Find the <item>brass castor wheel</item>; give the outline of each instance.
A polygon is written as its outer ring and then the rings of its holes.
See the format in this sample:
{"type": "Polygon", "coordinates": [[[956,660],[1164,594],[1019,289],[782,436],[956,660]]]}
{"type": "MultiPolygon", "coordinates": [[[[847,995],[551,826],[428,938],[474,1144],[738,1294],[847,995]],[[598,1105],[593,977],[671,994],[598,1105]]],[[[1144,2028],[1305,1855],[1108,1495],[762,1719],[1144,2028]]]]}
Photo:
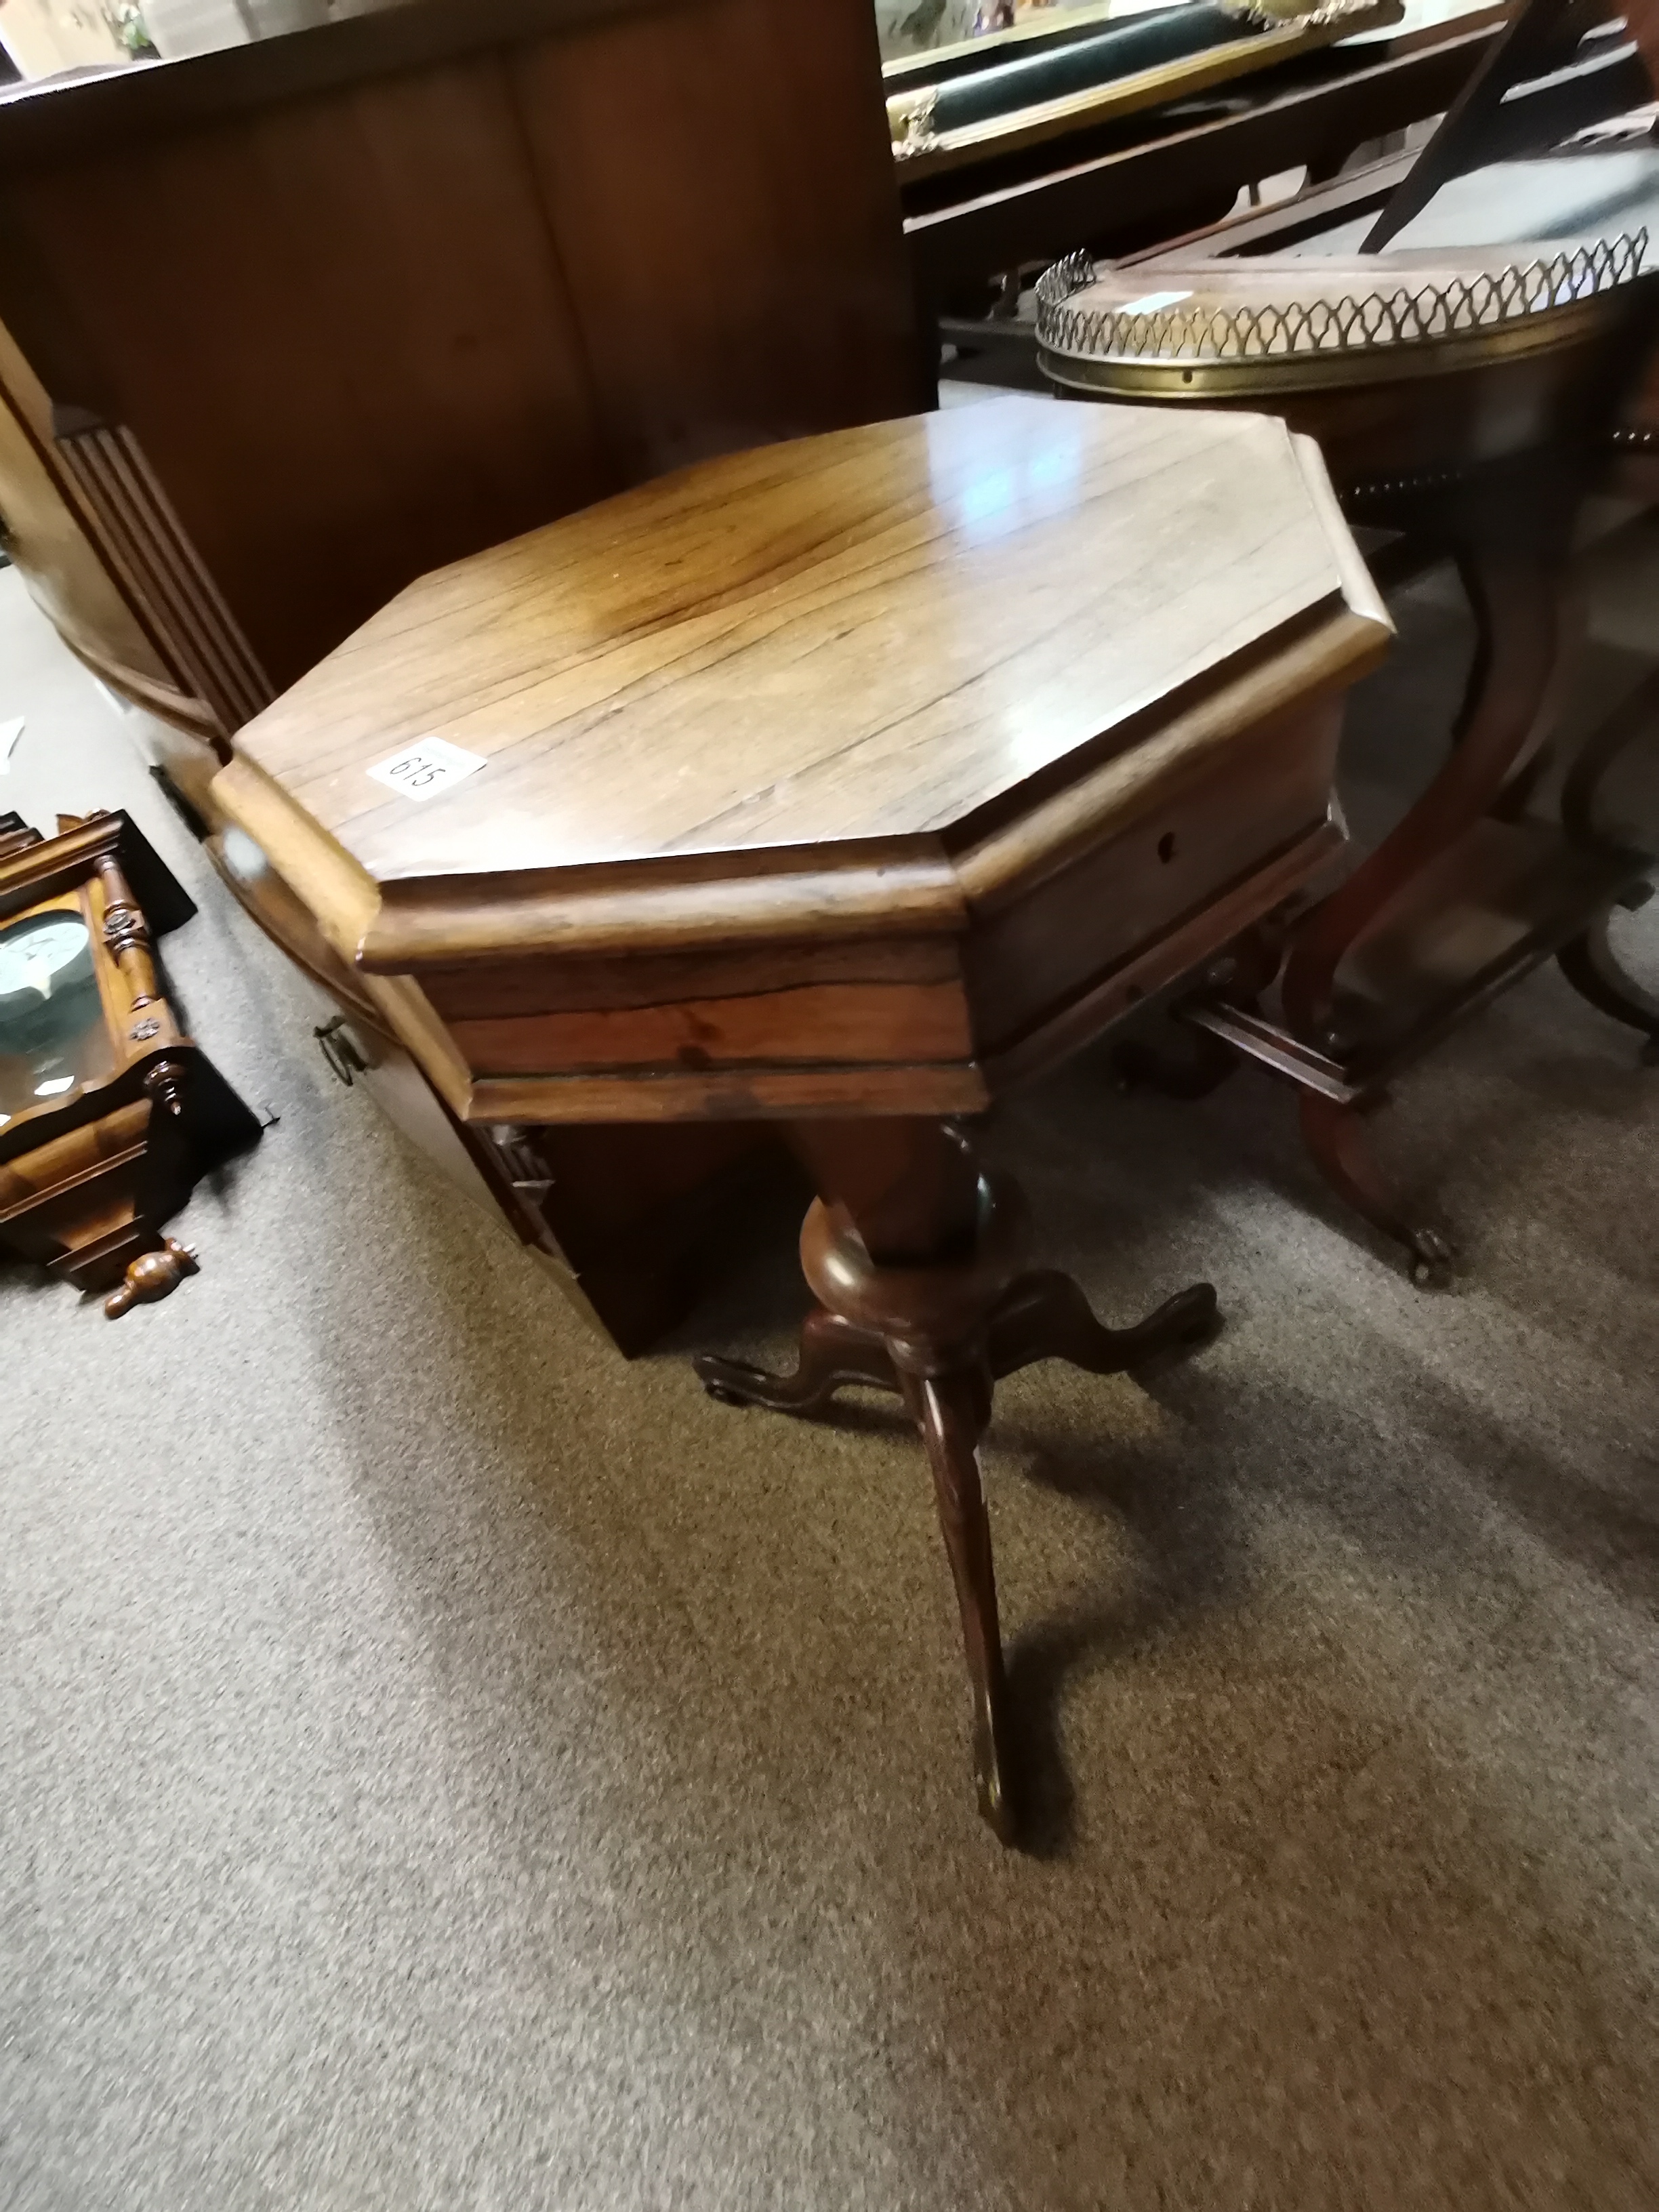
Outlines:
{"type": "Polygon", "coordinates": [[[1413,1233],[1409,1273],[1413,1285],[1420,1289],[1443,1290],[1450,1286],[1455,1251],[1447,1238],[1432,1229],[1421,1229],[1413,1233]]]}
{"type": "Polygon", "coordinates": [[[169,1237],[161,1249],[143,1255],[129,1265],[124,1281],[105,1299],[104,1310],[106,1318],[118,1318],[137,1304],[157,1301],[168,1296],[185,1276],[199,1272],[199,1262],[193,1250],[169,1237]]]}

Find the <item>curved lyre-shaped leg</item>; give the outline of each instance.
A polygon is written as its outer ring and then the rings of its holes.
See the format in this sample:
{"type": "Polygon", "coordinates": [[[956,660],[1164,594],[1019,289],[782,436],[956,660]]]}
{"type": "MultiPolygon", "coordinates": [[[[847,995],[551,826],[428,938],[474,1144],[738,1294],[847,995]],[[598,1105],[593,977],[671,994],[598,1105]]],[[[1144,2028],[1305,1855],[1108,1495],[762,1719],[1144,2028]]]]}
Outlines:
{"type": "MultiPolygon", "coordinates": [[[[1543,665],[1526,741],[1485,811],[1511,823],[1523,818],[1551,763],[1567,679],[1583,648],[1587,627],[1584,608],[1563,550],[1559,560],[1551,556],[1550,628],[1539,641],[1543,665]]],[[[1515,681],[1513,644],[1504,647],[1504,627],[1526,618],[1524,597],[1520,615],[1516,614],[1516,591],[1509,576],[1509,562],[1497,564],[1479,544],[1459,551],[1457,564],[1480,638],[1463,707],[1454,729],[1454,741],[1461,743],[1469,729],[1478,728],[1489,686],[1505,674],[1500,651],[1509,651],[1510,682],[1515,681]]]]}
{"type": "Polygon", "coordinates": [[[990,1377],[970,1368],[960,1368],[943,1374],[903,1376],[906,1401],[918,1426],[933,1476],[939,1522],[958,1601],[971,1701],[973,1759],[980,1812],[1002,1842],[1012,1841],[1017,1823],[1008,1776],[1009,1735],[1006,1675],[1000,1638],[991,1536],[976,1452],[990,1404],[990,1377]]]}
{"type": "MultiPolygon", "coordinates": [[[[1280,993],[1285,1025],[1303,1042],[1341,1060],[1360,1041],[1344,1033],[1337,1009],[1337,974],[1344,959],[1406,890],[1486,815],[1514,811],[1531,787],[1553,718],[1562,658],[1567,549],[1580,484],[1570,454],[1530,457],[1523,465],[1489,471],[1466,489],[1439,520],[1443,538],[1454,553],[1477,621],[1477,645],[1450,750],[1437,775],[1387,836],[1295,929],[1280,993]]],[[[1373,1157],[1359,1102],[1343,1103],[1305,1087],[1299,1100],[1304,1142],[1322,1175],[1343,1200],[1412,1254],[1412,1279],[1420,1285],[1446,1280],[1452,1249],[1440,1231],[1413,1218],[1389,1188],[1373,1157]]]]}
{"type": "Polygon", "coordinates": [[[1334,1101],[1321,1093],[1306,1089],[1300,1093],[1300,1114],[1304,1142],[1316,1166],[1337,1195],[1389,1237],[1406,1246],[1412,1254],[1411,1275],[1419,1286],[1444,1286],[1455,1255],[1449,1240],[1436,1229],[1413,1218],[1390,1188],[1376,1162],[1359,1107],[1334,1101]]]}
{"type": "Polygon", "coordinates": [[[1526,777],[1548,730],[1560,661],[1567,532],[1573,502],[1547,472],[1509,483],[1460,517],[1455,546],[1459,568],[1475,611],[1480,638],[1455,744],[1439,772],[1395,828],[1340,885],[1303,921],[1296,933],[1283,977],[1283,1004],[1288,1025],[1301,1037],[1328,1048],[1340,1048],[1330,1030],[1337,969],[1346,954],[1405,887],[1526,777]]]}
{"type": "Polygon", "coordinates": [[[1589,1003],[1613,1019],[1643,1032],[1647,1040],[1642,1056],[1647,1065],[1659,1065],[1659,1005],[1626,973],[1613,950],[1609,937],[1612,911],[1599,915],[1579,935],[1560,948],[1557,960],[1565,978],[1589,1003]]]}

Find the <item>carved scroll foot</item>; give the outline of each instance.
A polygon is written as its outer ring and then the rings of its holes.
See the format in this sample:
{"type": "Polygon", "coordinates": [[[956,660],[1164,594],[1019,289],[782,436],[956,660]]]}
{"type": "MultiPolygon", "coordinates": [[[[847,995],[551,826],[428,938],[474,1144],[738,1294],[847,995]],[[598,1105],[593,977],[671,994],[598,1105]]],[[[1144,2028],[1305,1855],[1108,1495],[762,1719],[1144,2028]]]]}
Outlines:
{"type": "Polygon", "coordinates": [[[942,1374],[904,1376],[903,1395],[921,1434],[933,1476],[939,1522],[957,1597],[971,1699],[972,1753],[979,1812],[1004,1844],[1016,1840],[1017,1823],[1009,1781],[1009,1721],[1005,1668],[1000,1638],[991,1536],[976,1451],[990,1409],[990,1377],[981,1370],[966,1367],[942,1374]]]}
{"type": "Polygon", "coordinates": [[[1316,1092],[1304,1090],[1299,1096],[1304,1139],[1317,1167],[1336,1194],[1388,1237],[1407,1249],[1411,1280],[1420,1288],[1444,1288],[1449,1282],[1455,1252],[1442,1231],[1410,1216],[1389,1187],[1376,1164],[1358,1105],[1342,1105],[1316,1092]]]}
{"type": "Polygon", "coordinates": [[[128,1266],[124,1281],[105,1299],[104,1311],[107,1318],[118,1318],[137,1304],[158,1301],[168,1296],[186,1276],[199,1272],[199,1262],[193,1250],[169,1237],[161,1250],[143,1254],[128,1266]]]}
{"type": "Polygon", "coordinates": [[[1611,914],[1604,913],[1560,949],[1557,959],[1565,978],[1590,1005],[1610,1018],[1643,1032],[1646,1039],[1641,1055],[1644,1065],[1659,1066],[1659,1003],[1648,996],[1624,970],[1612,948],[1609,935],[1611,914]]]}
{"type": "Polygon", "coordinates": [[[822,1412],[840,1388],[858,1384],[897,1393],[902,1389],[898,1375],[880,1334],[819,1307],[808,1315],[800,1331],[797,1370],[792,1376],[779,1375],[714,1355],[698,1355],[692,1364],[708,1395],[722,1403],[807,1416],[822,1412]]]}

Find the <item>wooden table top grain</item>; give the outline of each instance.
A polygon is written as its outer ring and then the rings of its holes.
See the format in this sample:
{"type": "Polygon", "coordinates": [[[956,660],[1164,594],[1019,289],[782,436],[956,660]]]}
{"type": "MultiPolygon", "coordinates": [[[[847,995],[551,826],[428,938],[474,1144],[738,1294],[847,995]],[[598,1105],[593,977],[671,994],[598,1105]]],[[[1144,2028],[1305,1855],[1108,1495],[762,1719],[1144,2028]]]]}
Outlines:
{"type": "Polygon", "coordinates": [[[1139,716],[1213,687],[1342,603],[1345,541],[1316,461],[1273,419],[1067,405],[1018,396],[730,456],[657,481],[418,580],[240,734],[237,749],[380,884],[726,854],[765,852],[972,831],[1009,792],[1131,741],[1139,716]],[[368,770],[433,737],[484,757],[487,766],[424,805],[388,791],[368,770]]]}

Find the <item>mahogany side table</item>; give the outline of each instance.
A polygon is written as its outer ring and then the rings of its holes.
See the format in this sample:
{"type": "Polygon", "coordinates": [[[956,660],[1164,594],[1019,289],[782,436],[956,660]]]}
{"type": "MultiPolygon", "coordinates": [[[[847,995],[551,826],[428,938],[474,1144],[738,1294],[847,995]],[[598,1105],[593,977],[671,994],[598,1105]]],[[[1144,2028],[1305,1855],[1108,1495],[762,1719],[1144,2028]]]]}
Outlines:
{"type": "Polygon", "coordinates": [[[1267,418],[1079,408],[1018,397],[731,456],[670,477],[422,580],[241,732],[216,797],[285,880],[460,1120],[486,1131],[533,1200],[538,1125],[769,1119],[782,1123],[817,1184],[801,1249],[817,1300],[790,1378],[709,1358],[698,1370],[719,1398],[809,1413],[848,1382],[896,1391],[921,1431],[962,1610],[981,1809],[1006,1839],[1016,1830],[991,1545],[976,1457],[997,1377],[1049,1356],[1106,1373],[1208,1327],[1215,1297],[1200,1285],[1124,1332],[1103,1328],[1069,1278],[1025,1267],[1017,1194],[982,1176],[962,1120],[1054,1064],[1274,907],[1339,847],[1331,788],[1343,693],[1385,650],[1390,629],[1310,444],[1267,418]]]}
{"type": "Polygon", "coordinates": [[[1119,1055],[1122,1075],[1197,1097],[1249,1058],[1295,1086],[1307,1149],[1332,1189],[1405,1252],[1415,1283],[1443,1284],[1455,1256],[1450,1239],[1392,1186],[1370,1146],[1370,1117],[1396,1078],[1466,1019],[1554,956],[1574,986],[1603,1012],[1659,1040],[1659,1010],[1616,965],[1607,933],[1613,912],[1646,900],[1659,859],[1599,827],[1597,788],[1651,716],[1651,684],[1583,746],[1551,807],[1547,779],[1565,670],[1572,532],[1583,501],[1605,468],[1605,442],[1659,330],[1659,274],[1645,266],[1646,231],[1586,242],[1160,260],[1103,272],[1084,255],[1056,266],[1038,284],[1039,353],[1047,374],[1067,392],[1181,409],[1194,404],[1270,410],[1319,442],[1348,519],[1395,533],[1378,561],[1403,575],[1446,556],[1456,565],[1476,627],[1476,647],[1444,760],[1385,836],[1316,903],[1245,938],[1174,1011],[1196,1030],[1196,1054],[1176,1066],[1132,1042],[1119,1055]]]}

